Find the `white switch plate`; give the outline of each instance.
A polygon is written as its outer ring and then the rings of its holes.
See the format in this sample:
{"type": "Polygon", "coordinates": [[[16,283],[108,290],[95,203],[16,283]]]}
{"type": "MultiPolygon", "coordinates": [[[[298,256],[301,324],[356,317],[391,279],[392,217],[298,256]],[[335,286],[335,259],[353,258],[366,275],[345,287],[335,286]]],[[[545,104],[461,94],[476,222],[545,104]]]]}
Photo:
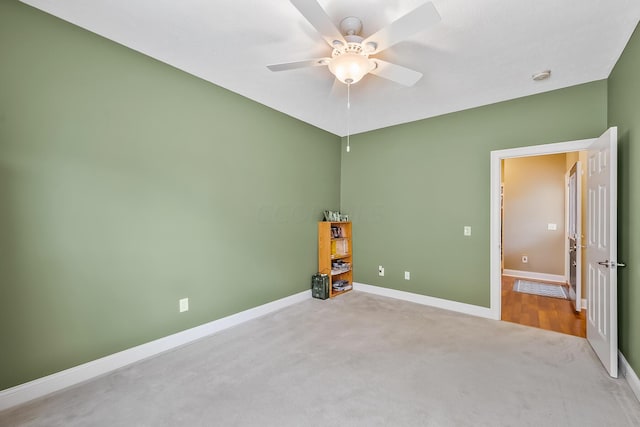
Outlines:
{"type": "Polygon", "coordinates": [[[464,226],[464,236],[471,236],[471,226],[464,226]]]}
{"type": "Polygon", "coordinates": [[[557,230],[557,224],[553,223],[549,223],[548,226],[548,230],[557,230]]]}
{"type": "Polygon", "coordinates": [[[410,280],[410,273],[409,271],[405,271],[404,274],[404,279],[406,280],[410,280]]]}
{"type": "Polygon", "coordinates": [[[379,276],[384,276],[384,267],[380,265],[379,268],[378,272],[379,276]]]}
{"type": "Polygon", "coordinates": [[[188,298],[184,298],[179,300],[179,310],[180,312],[184,312],[189,310],[189,300],[188,298]]]}

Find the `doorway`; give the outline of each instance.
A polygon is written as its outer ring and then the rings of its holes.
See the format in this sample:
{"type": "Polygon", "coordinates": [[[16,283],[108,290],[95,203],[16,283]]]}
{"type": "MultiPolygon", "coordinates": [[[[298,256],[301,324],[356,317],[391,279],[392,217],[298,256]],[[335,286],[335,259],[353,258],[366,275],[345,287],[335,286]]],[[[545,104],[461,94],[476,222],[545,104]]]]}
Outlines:
{"type": "Polygon", "coordinates": [[[490,234],[490,302],[492,317],[496,319],[501,319],[502,303],[502,247],[501,236],[502,232],[501,223],[501,204],[502,160],[508,158],[526,157],[542,155],[584,151],[588,149],[597,139],[581,140],[510,149],[491,152],[491,175],[490,234]]]}
{"type": "Polygon", "coordinates": [[[491,316],[496,319],[500,319],[502,314],[501,219],[501,160],[510,158],[583,151],[588,151],[586,168],[588,197],[587,204],[586,266],[587,272],[587,328],[586,336],[588,341],[605,368],[612,377],[618,376],[617,322],[617,267],[625,265],[617,261],[617,128],[613,127],[597,138],[502,150],[492,151],[490,161],[490,296],[491,316]]]}
{"type": "Polygon", "coordinates": [[[586,337],[586,326],[585,317],[581,310],[575,311],[571,298],[575,301],[576,293],[571,291],[569,277],[580,279],[570,273],[570,265],[579,268],[579,261],[573,254],[573,246],[569,245],[568,235],[575,239],[582,233],[577,215],[580,207],[577,180],[578,153],[559,153],[502,159],[502,261],[503,267],[501,320],[582,337],[586,337]],[[570,169],[577,169],[575,174],[569,175],[570,169]],[[574,185],[570,187],[570,176],[574,185]]]}
{"type": "Polygon", "coordinates": [[[575,255],[575,245],[570,244],[569,236],[578,242],[581,236],[578,204],[580,204],[577,170],[580,163],[578,152],[508,158],[502,159],[502,216],[501,220],[502,236],[502,320],[586,338],[585,317],[581,310],[575,311],[571,297],[575,301],[576,294],[569,285],[572,278],[579,295],[581,290],[577,282],[580,274],[569,274],[580,267],[580,260],[575,255]],[[573,169],[575,174],[568,173],[573,169]]]}

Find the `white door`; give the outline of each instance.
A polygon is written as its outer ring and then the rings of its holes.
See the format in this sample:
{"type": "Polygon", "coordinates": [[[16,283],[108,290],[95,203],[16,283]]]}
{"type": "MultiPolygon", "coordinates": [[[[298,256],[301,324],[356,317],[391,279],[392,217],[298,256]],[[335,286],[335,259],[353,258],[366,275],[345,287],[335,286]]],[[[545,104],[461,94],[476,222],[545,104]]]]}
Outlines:
{"type": "Polygon", "coordinates": [[[566,234],[568,251],[567,258],[567,269],[569,281],[569,290],[570,298],[574,305],[575,311],[581,312],[581,297],[582,280],[581,276],[582,252],[581,197],[581,164],[578,160],[573,166],[568,173],[566,178],[567,182],[567,198],[566,205],[567,215],[566,234]]]}
{"type": "Polygon", "coordinates": [[[588,148],[587,175],[588,191],[587,230],[587,339],[611,376],[616,378],[618,374],[617,351],[618,342],[617,331],[617,181],[617,128],[613,127],[608,130],[588,148]]]}

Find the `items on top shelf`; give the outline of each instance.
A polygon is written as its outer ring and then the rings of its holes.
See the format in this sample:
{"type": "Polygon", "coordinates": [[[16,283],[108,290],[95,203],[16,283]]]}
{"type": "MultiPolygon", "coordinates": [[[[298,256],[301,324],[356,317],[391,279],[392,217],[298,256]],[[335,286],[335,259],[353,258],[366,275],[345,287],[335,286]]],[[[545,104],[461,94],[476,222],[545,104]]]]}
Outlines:
{"type": "Polygon", "coordinates": [[[329,222],[347,222],[349,221],[349,217],[347,214],[343,214],[339,212],[337,212],[326,210],[328,211],[324,211],[324,221],[329,222]]]}

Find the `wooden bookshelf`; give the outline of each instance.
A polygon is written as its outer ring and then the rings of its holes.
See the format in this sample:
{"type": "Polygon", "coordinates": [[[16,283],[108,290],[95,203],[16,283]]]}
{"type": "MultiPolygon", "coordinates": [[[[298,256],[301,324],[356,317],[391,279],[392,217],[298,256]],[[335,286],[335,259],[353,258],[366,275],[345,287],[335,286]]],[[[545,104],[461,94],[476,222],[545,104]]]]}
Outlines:
{"type": "Polygon", "coordinates": [[[324,221],[318,223],[318,271],[329,276],[330,297],[334,297],[350,290],[334,290],[333,285],[339,281],[346,281],[349,286],[353,286],[352,238],[352,222],[330,222],[324,221]],[[336,261],[340,262],[344,266],[332,266],[336,261]]]}

